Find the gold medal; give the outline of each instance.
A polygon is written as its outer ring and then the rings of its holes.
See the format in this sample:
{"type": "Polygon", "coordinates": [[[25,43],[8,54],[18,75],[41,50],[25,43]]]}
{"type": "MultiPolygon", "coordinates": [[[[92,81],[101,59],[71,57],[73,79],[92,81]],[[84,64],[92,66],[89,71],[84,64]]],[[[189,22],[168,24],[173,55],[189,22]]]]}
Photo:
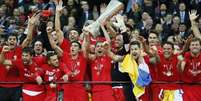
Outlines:
{"type": "Polygon", "coordinates": [[[95,68],[96,71],[98,76],[100,75],[102,70],[103,66],[102,64],[98,64],[95,68]]]}
{"type": "Polygon", "coordinates": [[[98,77],[100,74],[100,72],[97,72],[98,77]]]}
{"type": "Polygon", "coordinates": [[[172,72],[171,71],[167,71],[166,75],[169,77],[170,76],[172,76],[172,72]]]}

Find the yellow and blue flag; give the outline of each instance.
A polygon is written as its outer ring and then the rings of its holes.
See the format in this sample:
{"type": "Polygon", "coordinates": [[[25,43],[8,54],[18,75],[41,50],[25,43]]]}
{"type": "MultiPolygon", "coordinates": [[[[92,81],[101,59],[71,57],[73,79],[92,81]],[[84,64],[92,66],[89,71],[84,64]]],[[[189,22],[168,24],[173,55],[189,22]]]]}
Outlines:
{"type": "Polygon", "coordinates": [[[127,54],[124,59],[122,63],[121,62],[120,71],[124,73],[128,73],[129,76],[134,86],[133,91],[134,95],[138,98],[145,93],[145,86],[149,85],[152,80],[151,77],[148,66],[145,62],[146,61],[142,61],[144,62],[138,65],[134,59],[131,58],[133,57],[129,54],[127,54]]]}

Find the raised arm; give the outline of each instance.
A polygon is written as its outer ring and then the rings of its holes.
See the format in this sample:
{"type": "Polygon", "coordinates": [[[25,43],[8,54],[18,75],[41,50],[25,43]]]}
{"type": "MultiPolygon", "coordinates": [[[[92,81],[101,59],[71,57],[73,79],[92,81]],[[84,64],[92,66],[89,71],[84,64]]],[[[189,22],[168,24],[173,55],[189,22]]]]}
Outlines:
{"type": "Polygon", "coordinates": [[[53,49],[54,49],[56,53],[57,53],[59,57],[62,57],[63,55],[63,51],[56,43],[53,39],[51,33],[52,32],[47,32],[48,37],[50,44],[52,48],[53,49]]]}
{"type": "Polygon", "coordinates": [[[106,42],[103,43],[103,45],[105,48],[108,56],[112,58],[112,60],[117,62],[122,61],[123,61],[123,56],[116,55],[111,51],[111,47],[110,43],[111,45],[111,41],[110,37],[107,32],[103,24],[101,24],[101,27],[103,31],[104,35],[105,39],[106,37],[106,42]]]}
{"type": "Polygon", "coordinates": [[[112,60],[116,62],[120,62],[123,61],[124,56],[117,55],[115,54],[111,51],[109,51],[108,54],[108,56],[112,58],[112,60]]]}
{"type": "Polygon", "coordinates": [[[0,54],[0,64],[3,64],[5,60],[5,53],[9,51],[9,46],[3,46],[3,48],[0,54]]]}
{"type": "Polygon", "coordinates": [[[107,52],[107,54],[111,59],[112,57],[112,60],[116,62],[120,62],[123,61],[124,56],[117,55],[115,54],[111,51],[111,47],[109,43],[110,42],[104,42],[103,45],[105,48],[107,52]]]}
{"type": "Polygon", "coordinates": [[[90,48],[89,50],[90,46],[90,39],[89,32],[85,30],[83,30],[83,34],[82,32],[83,38],[82,49],[84,57],[90,60],[93,60],[97,57],[95,55],[90,53],[90,48]]]}
{"type": "Polygon", "coordinates": [[[181,54],[183,54],[188,51],[190,43],[193,37],[192,33],[187,39],[185,42],[185,43],[182,50],[181,54]]]}
{"type": "Polygon", "coordinates": [[[156,47],[152,47],[151,50],[151,55],[149,55],[150,57],[150,63],[155,64],[160,62],[160,56],[159,55],[156,47]]]}
{"type": "Polygon", "coordinates": [[[107,42],[111,43],[111,40],[109,35],[103,24],[101,24],[101,28],[103,32],[105,39],[106,37],[107,42]]]}
{"type": "Polygon", "coordinates": [[[39,20],[40,13],[38,12],[34,14],[31,18],[29,16],[28,19],[28,27],[27,25],[28,32],[26,37],[21,45],[22,48],[24,48],[28,46],[31,42],[33,37],[33,30],[35,26],[35,22],[38,20],[39,20]]]}
{"type": "Polygon", "coordinates": [[[181,54],[177,56],[178,61],[177,66],[177,70],[181,73],[182,73],[185,67],[186,63],[182,54],[181,54]]]}
{"type": "Polygon", "coordinates": [[[89,33],[84,31],[83,32],[83,37],[82,50],[83,54],[85,58],[88,58],[88,54],[89,42],[89,33]]]}
{"type": "Polygon", "coordinates": [[[114,38],[116,35],[117,34],[113,27],[111,26],[111,22],[108,22],[106,25],[107,30],[111,33],[110,34],[111,38],[114,38]]]}
{"type": "Polygon", "coordinates": [[[137,36],[139,37],[137,38],[142,44],[142,46],[145,52],[149,55],[153,55],[151,52],[149,47],[147,43],[145,38],[141,36],[137,36]]]}
{"type": "Polygon", "coordinates": [[[12,60],[5,59],[5,53],[9,51],[10,51],[9,46],[3,46],[3,48],[0,55],[0,64],[6,65],[5,66],[5,67],[8,71],[11,67],[12,64],[13,66],[12,61],[12,60]]]}
{"type": "Polygon", "coordinates": [[[61,13],[64,7],[62,7],[63,3],[63,1],[61,0],[57,1],[59,0],[55,0],[56,9],[55,18],[55,28],[58,38],[59,44],[61,44],[62,43],[64,39],[64,35],[61,29],[60,19],[61,13]]]}
{"type": "Polygon", "coordinates": [[[189,15],[191,23],[191,28],[193,32],[194,36],[200,39],[201,39],[201,34],[198,27],[197,22],[195,21],[199,15],[197,15],[197,11],[196,10],[192,10],[191,13],[189,11],[189,15]]]}

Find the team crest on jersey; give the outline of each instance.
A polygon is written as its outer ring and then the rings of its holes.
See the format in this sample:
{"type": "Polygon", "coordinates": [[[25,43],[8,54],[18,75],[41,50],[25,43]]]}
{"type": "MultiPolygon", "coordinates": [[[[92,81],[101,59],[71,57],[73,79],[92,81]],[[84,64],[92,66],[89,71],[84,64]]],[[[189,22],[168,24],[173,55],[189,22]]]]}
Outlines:
{"type": "Polygon", "coordinates": [[[17,60],[17,56],[15,54],[13,57],[14,60],[17,60]]]}
{"type": "Polygon", "coordinates": [[[32,77],[34,74],[26,68],[23,70],[25,71],[24,76],[27,77],[32,77]]]}
{"type": "Polygon", "coordinates": [[[194,76],[195,76],[199,73],[196,72],[200,71],[200,65],[201,63],[199,62],[191,62],[190,64],[192,68],[192,69],[187,70],[194,76]]]}
{"type": "Polygon", "coordinates": [[[75,65],[74,63],[71,71],[71,76],[74,77],[80,73],[80,71],[78,67],[80,66],[80,62],[76,62],[75,65]]]}

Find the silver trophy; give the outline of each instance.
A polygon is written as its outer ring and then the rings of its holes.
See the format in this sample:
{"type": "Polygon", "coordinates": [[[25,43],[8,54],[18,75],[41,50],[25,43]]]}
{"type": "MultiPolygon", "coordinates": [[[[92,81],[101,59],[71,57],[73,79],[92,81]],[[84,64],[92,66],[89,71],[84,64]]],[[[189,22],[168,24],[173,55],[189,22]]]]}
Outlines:
{"type": "Polygon", "coordinates": [[[103,22],[107,21],[113,16],[118,13],[118,12],[124,8],[124,7],[123,3],[117,0],[111,0],[109,4],[107,6],[105,10],[98,18],[98,19],[91,24],[83,28],[84,30],[89,32],[91,33],[93,37],[97,37],[99,34],[99,30],[101,22],[103,22]]]}

